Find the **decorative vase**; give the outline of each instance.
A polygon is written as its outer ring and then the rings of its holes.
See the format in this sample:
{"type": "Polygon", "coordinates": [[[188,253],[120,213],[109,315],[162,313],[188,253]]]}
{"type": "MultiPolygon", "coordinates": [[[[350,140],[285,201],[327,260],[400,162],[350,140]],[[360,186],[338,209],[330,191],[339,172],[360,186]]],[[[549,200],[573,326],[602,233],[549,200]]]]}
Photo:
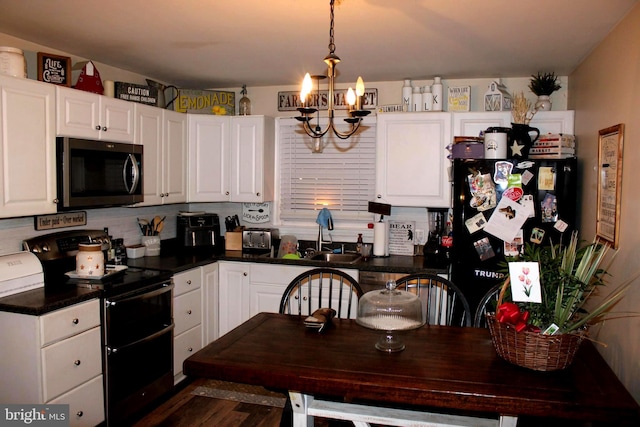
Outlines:
{"type": "Polygon", "coordinates": [[[534,106],[536,111],[550,111],[552,107],[552,103],[550,99],[550,96],[546,95],[540,95],[537,100],[534,106]]]}
{"type": "Polygon", "coordinates": [[[509,149],[509,158],[527,158],[532,145],[538,138],[540,134],[539,129],[530,126],[525,124],[511,123],[512,126],[508,151],[509,149]],[[536,136],[532,139],[530,132],[535,132],[536,136]]]}

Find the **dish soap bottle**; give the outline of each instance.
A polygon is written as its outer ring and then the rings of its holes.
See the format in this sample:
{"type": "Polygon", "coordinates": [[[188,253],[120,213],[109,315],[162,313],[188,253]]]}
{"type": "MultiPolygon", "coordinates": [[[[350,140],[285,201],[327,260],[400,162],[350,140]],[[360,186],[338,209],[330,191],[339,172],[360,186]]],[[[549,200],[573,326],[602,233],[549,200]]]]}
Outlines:
{"type": "Polygon", "coordinates": [[[358,235],[356,247],[356,251],[357,253],[361,253],[362,251],[363,240],[362,235],[360,232],[358,235]]]}

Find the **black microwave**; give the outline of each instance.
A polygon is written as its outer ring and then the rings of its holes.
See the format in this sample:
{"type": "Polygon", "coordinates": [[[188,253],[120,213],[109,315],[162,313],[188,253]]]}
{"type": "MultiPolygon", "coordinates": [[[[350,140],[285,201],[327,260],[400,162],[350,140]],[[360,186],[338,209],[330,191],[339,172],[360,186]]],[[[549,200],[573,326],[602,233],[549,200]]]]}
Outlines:
{"type": "Polygon", "coordinates": [[[129,205],[143,201],[143,146],[134,144],[109,142],[65,137],[56,138],[58,207],[59,211],[81,208],[92,208],[129,205]]]}

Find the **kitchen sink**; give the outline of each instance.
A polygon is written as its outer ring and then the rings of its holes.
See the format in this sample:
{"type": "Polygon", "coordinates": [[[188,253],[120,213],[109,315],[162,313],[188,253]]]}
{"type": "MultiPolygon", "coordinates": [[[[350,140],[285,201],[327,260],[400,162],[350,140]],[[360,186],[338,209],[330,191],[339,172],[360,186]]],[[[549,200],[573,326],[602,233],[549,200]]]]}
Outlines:
{"type": "Polygon", "coordinates": [[[344,253],[322,252],[317,252],[307,259],[314,261],[325,261],[331,263],[339,263],[354,264],[361,260],[362,256],[356,253],[344,253]]]}

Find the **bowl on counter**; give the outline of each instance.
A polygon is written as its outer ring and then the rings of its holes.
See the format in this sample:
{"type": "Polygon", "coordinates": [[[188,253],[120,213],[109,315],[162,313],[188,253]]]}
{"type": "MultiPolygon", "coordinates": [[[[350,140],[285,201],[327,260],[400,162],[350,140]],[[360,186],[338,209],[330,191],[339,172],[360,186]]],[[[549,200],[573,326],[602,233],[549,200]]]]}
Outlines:
{"type": "Polygon", "coordinates": [[[137,245],[127,246],[126,249],[127,258],[131,259],[140,258],[145,256],[146,249],[145,245],[139,244],[137,245]]]}

